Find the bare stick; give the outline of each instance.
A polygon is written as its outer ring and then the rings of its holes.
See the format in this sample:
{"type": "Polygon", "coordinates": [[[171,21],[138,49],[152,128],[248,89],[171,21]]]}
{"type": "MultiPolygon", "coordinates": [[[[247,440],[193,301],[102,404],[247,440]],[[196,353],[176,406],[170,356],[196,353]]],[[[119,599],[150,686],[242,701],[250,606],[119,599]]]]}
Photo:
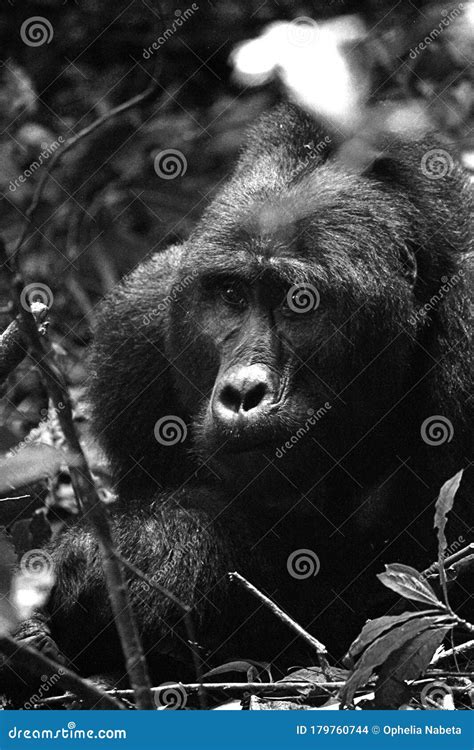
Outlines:
{"type": "MultiPolygon", "coordinates": [[[[203,673],[202,662],[198,650],[199,644],[197,643],[194,626],[191,616],[191,608],[185,604],[168,589],[145,574],[137,567],[126,559],[116,551],[114,551],[115,556],[122,564],[126,568],[136,577],[142,580],[149,586],[158,591],[169,599],[182,611],[196,674],[197,681],[201,679],[203,673]]],[[[205,708],[203,695],[200,691],[199,696],[202,705],[200,707],[205,708]]]]}
{"type": "MultiPolygon", "coordinates": [[[[310,698],[326,698],[344,686],[345,682],[326,682],[320,683],[283,681],[275,683],[260,683],[256,682],[240,683],[193,683],[189,684],[177,683],[169,683],[165,685],[152,688],[157,704],[159,705],[161,695],[166,695],[167,691],[178,691],[187,696],[198,694],[200,690],[212,693],[223,694],[237,698],[245,697],[249,694],[265,697],[310,698]]],[[[63,695],[42,699],[41,704],[54,706],[71,700],[71,696],[63,695]]],[[[133,699],[133,690],[108,690],[109,695],[125,699],[133,699]]]]}
{"type": "Polygon", "coordinates": [[[262,593],[253,585],[237,572],[233,572],[229,574],[231,580],[235,580],[267,606],[273,613],[277,617],[307,642],[316,652],[319,664],[324,674],[327,674],[330,668],[327,658],[327,650],[324,644],[311,635],[285,613],[270,599],[262,593]]]}
{"type": "Polygon", "coordinates": [[[437,655],[435,655],[431,661],[430,666],[433,666],[451,657],[456,655],[465,653],[474,650],[474,640],[469,640],[437,655]]]}
{"type": "Polygon", "coordinates": [[[114,556],[114,545],[105,507],[99,497],[73,423],[72,411],[68,393],[62,374],[55,362],[53,351],[46,353],[43,348],[33,315],[20,304],[23,281],[20,273],[16,270],[13,285],[16,296],[15,301],[21,315],[23,329],[28,340],[30,355],[43,376],[71,455],[66,456],[72,484],[79,506],[83,506],[95,529],[110,601],[125,658],[127,670],[133,688],[136,692],[137,708],[152,710],[156,707],[150,692],[151,685],[141,644],[129,601],[127,586],[120,565],[114,556]]]}
{"type": "MultiPolygon", "coordinates": [[[[465,547],[448,557],[444,559],[444,564],[447,569],[454,564],[474,554],[474,543],[470,543],[465,547]]],[[[439,571],[439,565],[438,561],[433,563],[430,567],[423,571],[422,575],[426,577],[433,576],[437,576],[439,571]]]]}
{"type": "Polygon", "coordinates": [[[31,355],[43,375],[67,443],[73,456],[68,462],[72,485],[79,505],[83,504],[95,528],[110,600],[123,651],[130,680],[136,695],[136,706],[141,709],[154,709],[155,705],[150,691],[151,685],[138,633],[129,602],[127,586],[119,563],[115,558],[113,541],[105,509],[96,490],[90,471],[75,431],[69,398],[60,370],[57,366],[53,351],[45,355],[32,314],[21,305],[21,294],[24,284],[18,265],[18,255],[32,229],[32,221],[38,206],[45,185],[53,168],[57,165],[68,151],[108,121],[143,102],[154,94],[157,84],[153,82],[141,93],[109,111],[67,141],[62,149],[55,152],[37,185],[32,201],[25,214],[25,226],[10,259],[10,268],[14,276],[13,283],[16,296],[16,304],[29,345],[31,355]]]}
{"type": "Polygon", "coordinates": [[[89,681],[84,679],[60,664],[53,661],[34,648],[16,641],[7,635],[2,635],[0,639],[0,650],[15,664],[16,670],[25,672],[35,678],[47,676],[49,678],[55,676],[59,677],[58,681],[66,688],[83,700],[88,708],[109,709],[125,709],[124,705],[89,681]]]}

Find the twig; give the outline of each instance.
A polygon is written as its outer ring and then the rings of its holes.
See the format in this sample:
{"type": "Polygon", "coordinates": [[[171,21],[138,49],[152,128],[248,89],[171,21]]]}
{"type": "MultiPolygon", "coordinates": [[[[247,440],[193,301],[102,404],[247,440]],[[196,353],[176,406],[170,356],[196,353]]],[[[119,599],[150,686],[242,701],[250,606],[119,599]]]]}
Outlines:
{"type": "Polygon", "coordinates": [[[87,293],[81,285],[73,272],[66,278],[65,283],[71,295],[74,299],[83,313],[90,328],[93,329],[94,325],[94,307],[87,293]]]}
{"type": "MultiPolygon", "coordinates": [[[[28,352],[28,338],[25,334],[22,316],[18,315],[3,332],[0,336],[0,382],[6,378],[24,358],[28,352]]],[[[37,324],[44,323],[48,310],[47,306],[36,303],[36,310],[32,310],[35,319],[37,324]]]]}
{"type": "MultiPolygon", "coordinates": [[[[231,697],[239,698],[251,694],[263,697],[269,696],[276,697],[301,698],[303,694],[311,699],[328,697],[328,692],[335,691],[344,686],[345,682],[329,682],[315,683],[298,681],[292,682],[282,682],[273,683],[261,683],[257,682],[239,683],[167,683],[163,686],[153,687],[152,691],[158,706],[160,696],[168,691],[179,691],[189,696],[197,693],[201,690],[211,693],[223,693],[231,697]]],[[[57,705],[69,700],[72,696],[64,695],[42,699],[41,703],[47,705],[57,705]]],[[[107,691],[108,695],[124,699],[133,698],[133,690],[113,690],[107,691]]]]}
{"type": "Polygon", "coordinates": [[[22,248],[31,230],[33,219],[39,204],[40,199],[45,185],[52,171],[55,167],[63,159],[64,155],[81,141],[110,120],[137,106],[150,98],[157,91],[157,85],[153,79],[144,91],[105,113],[88,126],[84,128],[77,134],[66,141],[63,147],[55,152],[46,165],[36,186],[31,203],[25,213],[25,224],[23,230],[10,258],[10,262],[16,257],[22,248]]]}
{"type": "Polygon", "coordinates": [[[237,572],[233,572],[229,574],[231,580],[236,581],[255,596],[269,608],[273,613],[277,617],[306,641],[316,652],[319,664],[326,677],[330,668],[327,658],[327,650],[324,644],[311,635],[284,612],[277,605],[237,572]]]}
{"type": "Polygon", "coordinates": [[[440,545],[439,551],[438,566],[438,570],[439,580],[445,604],[447,609],[452,613],[453,611],[451,607],[449,602],[447,582],[447,578],[444,559],[442,555],[441,547],[440,545]]]}
{"type": "Polygon", "coordinates": [[[16,641],[10,637],[5,635],[0,637],[0,649],[15,665],[17,671],[23,671],[35,678],[41,677],[44,681],[44,674],[49,678],[55,676],[59,677],[58,681],[84,701],[87,707],[103,709],[125,709],[123,705],[113,697],[100,689],[90,681],[82,678],[65,667],[53,661],[34,648],[16,641]]]}
{"type": "MultiPolygon", "coordinates": [[[[168,589],[152,579],[132,563],[126,559],[115,550],[114,553],[116,557],[122,564],[126,568],[136,577],[142,580],[148,585],[158,591],[170,600],[182,611],[195,670],[197,680],[200,681],[202,677],[203,671],[202,661],[198,652],[199,644],[197,643],[194,626],[191,616],[191,608],[185,604],[168,589]]],[[[200,691],[199,696],[202,709],[206,708],[203,694],[200,691]]]]}
{"type": "Polygon", "coordinates": [[[11,501],[13,501],[28,498],[32,496],[28,494],[24,494],[26,495],[22,495],[13,497],[2,497],[0,498],[0,502],[11,501]]]}
{"type": "Polygon", "coordinates": [[[16,306],[21,318],[21,326],[27,338],[30,354],[43,375],[54,407],[57,411],[60,424],[73,458],[68,460],[68,466],[75,495],[79,504],[83,503],[95,529],[103,565],[107,588],[126,663],[127,670],[134,691],[137,707],[141,709],[155,709],[150,690],[151,686],[140,640],[129,602],[128,591],[121,567],[114,554],[114,545],[105,509],[98,494],[74,427],[70,402],[66,387],[52,351],[46,354],[42,346],[34,319],[31,313],[21,305],[21,294],[24,284],[19,265],[19,254],[32,229],[34,217],[45,185],[52,171],[68,151],[111,119],[142,103],[155,93],[157,85],[153,79],[144,91],[107,112],[67,141],[61,149],[55,152],[39,179],[31,202],[25,214],[25,226],[9,259],[9,268],[12,274],[16,306]]]}
{"type": "Polygon", "coordinates": [[[450,657],[467,652],[474,649],[474,640],[469,640],[450,649],[436,655],[435,655],[431,661],[430,666],[434,666],[440,662],[450,658],[450,657]]]}
{"type": "Polygon", "coordinates": [[[61,151],[56,151],[37,185],[33,199],[26,213],[26,224],[14,251],[10,257],[9,267],[13,275],[13,285],[17,310],[21,316],[22,326],[28,341],[31,356],[44,377],[53,405],[57,412],[61,427],[72,455],[68,462],[72,485],[79,505],[83,503],[96,532],[109,596],[126,663],[127,671],[136,696],[136,702],[138,709],[155,709],[150,689],[151,685],[142,648],[130,605],[127,588],[120,565],[114,556],[114,545],[105,509],[97,492],[74,427],[69,396],[60,370],[56,364],[54,352],[44,352],[32,314],[20,304],[24,282],[18,265],[19,253],[29,233],[42,191],[51,171],[67,151],[110,119],[143,102],[156,90],[154,82],[143,92],[105,114],[68,141],[61,151]]]}
{"type": "MultiPolygon", "coordinates": [[[[448,568],[453,566],[453,565],[461,560],[474,554],[474,543],[470,543],[465,547],[445,559],[443,564],[448,568]]],[[[425,577],[438,576],[439,570],[439,562],[437,561],[424,570],[422,574],[425,577]]]]}
{"type": "Polygon", "coordinates": [[[32,314],[19,303],[23,286],[21,274],[17,270],[13,285],[25,332],[28,338],[30,355],[43,376],[69,450],[66,458],[73,488],[79,505],[83,505],[88,514],[96,533],[109,596],[131,683],[136,693],[137,706],[142,709],[155,709],[150,690],[151,685],[137,629],[130,606],[127,587],[123,577],[121,568],[114,555],[114,546],[105,508],[98,494],[74,426],[69,395],[60,370],[55,363],[53,352],[45,354],[32,314]]]}

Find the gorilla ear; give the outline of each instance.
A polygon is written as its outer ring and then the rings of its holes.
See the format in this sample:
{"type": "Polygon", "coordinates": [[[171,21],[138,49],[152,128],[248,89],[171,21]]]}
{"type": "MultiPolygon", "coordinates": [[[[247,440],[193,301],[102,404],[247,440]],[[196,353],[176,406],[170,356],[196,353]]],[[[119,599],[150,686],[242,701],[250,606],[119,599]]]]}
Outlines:
{"type": "Polygon", "coordinates": [[[344,169],[354,174],[385,182],[397,183],[402,177],[400,170],[400,162],[396,155],[387,148],[382,147],[360,136],[356,136],[344,142],[337,150],[336,161],[343,164],[344,169]]]}
{"type": "MultiPolygon", "coordinates": [[[[389,151],[378,148],[371,142],[359,136],[355,136],[344,142],[337,150],[336,161],[343,164],[344,169],[348,170],[358,175],[384,183],[395,185],[403,182],[403,176],[400,170],[400,163],[389,151]]],[[[417,280],[417,264],[415,248],[404,247],[401,251],[401,272],[414,287],[417,280]]]]}
{"type": "Polygon", "coordinates": [[[381,150],[376,153],[374,153],[371,160],[367,159],[365,167],[361,173],[365,176],[384,183],[389,183],[392,185],[402,184],[404,176],[401,167],[400,160],[392,153],[387,150],[381,150]]]}
{"type": "MultiPolygon", "coordinates": [[[[400,168],[400,161],[387,151],[381,151],[373,156],[372,161],[368,161],[362,174],[370,179],[377,180],[382,183],[388,183],[395,185],[403,183],[403,175],[400,168]]],[[[412,246],[405,246],[400,250],[401,268],[401,272],[411,285],[415,286],[418,276],[418,265],[416,255],[416,247],[412,246]]]]}

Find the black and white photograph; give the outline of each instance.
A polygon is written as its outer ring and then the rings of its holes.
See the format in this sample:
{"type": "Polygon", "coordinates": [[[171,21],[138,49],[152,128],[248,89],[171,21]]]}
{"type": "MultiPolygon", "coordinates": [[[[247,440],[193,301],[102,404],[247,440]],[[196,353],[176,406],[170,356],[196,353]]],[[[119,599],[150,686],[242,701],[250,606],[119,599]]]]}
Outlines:
{"type": "MultiPolygon", "coordinates": [[[[474,705],[474,517],[473,366],[474,2],[376,0],[247,0],[3,0],[0,12],[0,745],[22,747],[30,728],[61,716],[70,741],[39,733],[40,747],[92,746],[76,728],[78,711],[116,711],[97,737],[113,747],[337,747],[328,725],[369,727],[352,740],[387,748],[401,721],[427,735],[418,747],[472,748],[464,720],[474,705]],[[285,712],[294,729],[278,743],[224,736],[172,744],[159,727],[187,725],[183,712],[198,713],[221,711],[278,711],[265,719],[272,731],[285,712]],[[154,741],[114,735],[139,710],[153,711],[154,741]]],[[[249,715],[215,715],[221,726],[249,715]]]]}

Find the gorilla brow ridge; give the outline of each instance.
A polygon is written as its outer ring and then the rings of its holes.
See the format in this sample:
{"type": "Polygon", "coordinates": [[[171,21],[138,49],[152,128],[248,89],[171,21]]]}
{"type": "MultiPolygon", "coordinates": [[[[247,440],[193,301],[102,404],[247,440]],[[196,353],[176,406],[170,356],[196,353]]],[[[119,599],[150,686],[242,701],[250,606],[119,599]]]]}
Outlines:
{"type": "Polygon", "coordinates": [[[291,286],[301,284],[311,284],[327,286],[328,282],[323,267],[320,274],[315,272],[314,265],[311,269],[306,261],[297,259],[274,256],[267,257],[260,260],[252,256],[252,252],[240,251],[237,255],[227,261],[224,268],[220,260],[215,266],[209,265],[201,271],[201,281],[210,286],[213,284],[233,279],[245,282],[254,286],[257,280],[268,283],[277,282],[286,286],[291,286]]]}

